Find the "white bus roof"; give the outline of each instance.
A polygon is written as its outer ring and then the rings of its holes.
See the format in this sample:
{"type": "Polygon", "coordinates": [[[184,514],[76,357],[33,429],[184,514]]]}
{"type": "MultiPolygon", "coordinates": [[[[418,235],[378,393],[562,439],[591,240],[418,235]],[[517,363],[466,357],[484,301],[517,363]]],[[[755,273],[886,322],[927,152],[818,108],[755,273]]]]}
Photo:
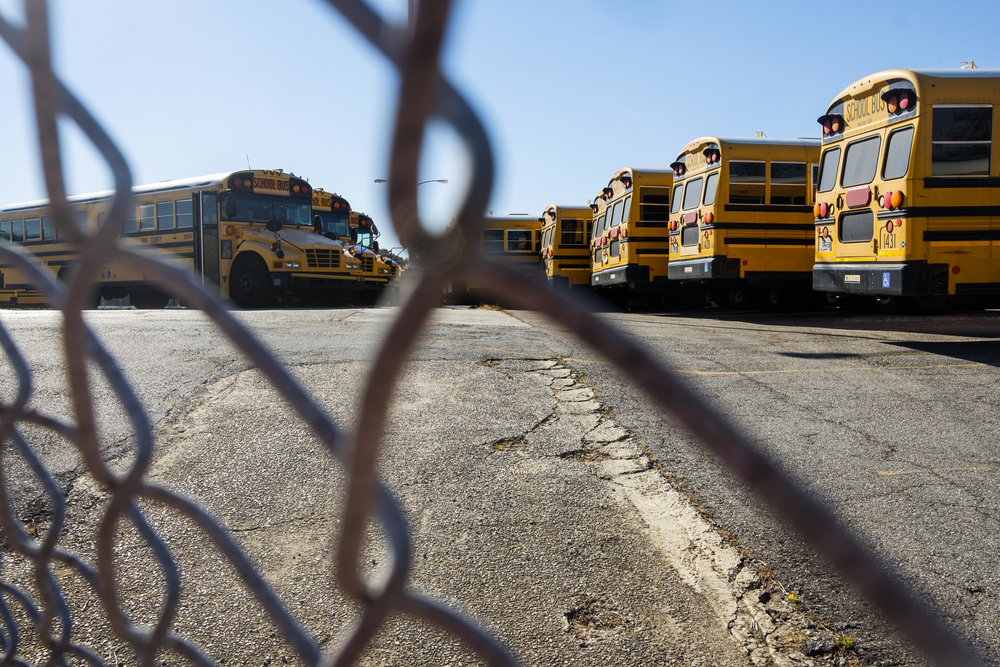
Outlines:
{"type": "MultiPolygon", "coordinates": [[[[202,187],[216,185],[229,176],[233,172],[226,173],[163,181],[153,184],[139,185],[132,188],[133,195],[163,192],[194,187],[202,187]]],[[[67,197],[68,202],[72,204],[85,203],[109,199],[115,194],[115,190],[106,190],[97,192],[73,195],[67,197]]],[[[49,205],[48,199],[17,203],[4,206],[0,211],[5,212],[28,209],[41,208],[49,205]]]]}
{"type": "Polygon", "coordinates": [[[773,138],[763,137],[759,138],[755,137],[715,137],[720,141],[733,144],[761,144],[784,145],[814,145],[819,146],[822,141],[818,138],[797,138],[793,139],[773,138]]]}

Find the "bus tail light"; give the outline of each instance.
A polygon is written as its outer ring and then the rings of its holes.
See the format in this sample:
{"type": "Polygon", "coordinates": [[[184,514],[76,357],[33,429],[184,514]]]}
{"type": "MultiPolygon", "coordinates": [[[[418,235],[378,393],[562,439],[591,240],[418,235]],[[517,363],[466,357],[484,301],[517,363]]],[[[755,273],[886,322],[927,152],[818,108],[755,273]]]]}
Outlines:
{"type": "Polygon", "coordinates": [[[827,203],[821,203],[820,206],[820,217],[827,217],[829,213],[829,207],[827,203]]]}
{"type": "Polygon", "coordinates": [[[669,165],[672,170],[675,177],[683,176],[686,170],[686,166],[685,162],[679,160],[669,165]]]}
{"type": "Polygon", "coordinates": [[[623,185],[625,189],[631,189],[632,185],[632,180],[631,178],[626,176],[621,178],[622,185],[623,185]]]}
{"type": "Polygon", "coordinates": [[[903,193],[900,191],[893,191],[891,197],[891,208],[898,209],[902,205],[903,201],[903,193]]]}
{"type": "Polygon", "coordinates": [[[610,187],[606,187],[602,189],[602,192],[606,200],[611,198],[613,194],[613,189],[610,187]]]}
{"type": "Polygon", "coordinates": [[[712,223],[714,218],[713,213],[709,212],[703,215],[703,223],[706,224],[710,224],[712,223]]]}
{"type": "Polygon", "coordinates": [[[958,267],[957,265],[953,267],[952,268],[952,273],[955,274],[959,274],[961,270],[959,265],[958,267]]]}
{"type": "Polygon", "coordinates": [[[820,204],[815,202],[813,210],[814,212],[814,217],[817,218],[821,217],[820,214],[820,204]]]}
{"type": "Polygon", "coordinates": [[[829,229],[828,227],[824,227],[822,230],[822,234],[823,238],[829,238],[830,234],[829,229]]]}
{"type": "Polygon", "coordinates": [[[842,116],[838,114],[825,114],[816,120],[822,125],[824,135],[834,135],[842,132],[845,124],[842,116]]]}
{"type": "Polygon", "coordinates": [[[888,220],[885,226],[887,232],[890,233],[892,232],[894,225],[893,220],[888,220]]]}
{"type": "Polygon", "coordinates": [[[892,199],[893,191],[887,191],[883,196],[879,198],[879,202],[882,207],[888,209],[892,209],[892,199]]]}

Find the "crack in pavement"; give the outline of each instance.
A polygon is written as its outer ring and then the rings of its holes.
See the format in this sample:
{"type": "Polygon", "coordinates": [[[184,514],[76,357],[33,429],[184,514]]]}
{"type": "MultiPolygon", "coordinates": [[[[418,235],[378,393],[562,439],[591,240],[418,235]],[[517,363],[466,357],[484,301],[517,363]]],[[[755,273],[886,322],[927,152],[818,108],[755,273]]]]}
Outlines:
{"type": "Polygon", "coordinates": [[[696,507],[689,496],[675,487],[630,431],[615,420],[614,415],[582,377],[557,358],[543,362],[543,368],[523,372],[549,387],[558,404],[554,411],[531,430],[519,436],[534,452],[567,460],[567,465],[584,464],[609,484],[613,495],[629,504],[641,515],[651,538],[686,584],[704,596],[719,620],[754,665],[776,665],[862,664],[847,638],[835,634],[829,625],[805,607],[794,593],[790,594],[773,577],[770,567],[752,557],[696,507]]]}

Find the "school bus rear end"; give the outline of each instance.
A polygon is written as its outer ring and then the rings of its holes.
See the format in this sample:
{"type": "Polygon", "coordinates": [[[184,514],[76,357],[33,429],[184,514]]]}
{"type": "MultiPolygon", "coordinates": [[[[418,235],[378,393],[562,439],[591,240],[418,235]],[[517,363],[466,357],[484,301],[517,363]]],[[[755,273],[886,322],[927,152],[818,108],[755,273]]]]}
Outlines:
{"type": "Polygon", "coordinates": [[[842,91],[821,118],[823,149],[815,215],[817,243],[812,285],[819,291],[874,298],[922,310],[942,308],[949,299],[993,303],[1000,297],[1000,261],[997,257],[1000,223],[1000,161],[993,135],[998,122],[996,104],[1000,96],[1000,72],[973,69],[928,71],[890,70],[866,77],[842,91]]]}
{"type": "Polygon", "coordinates": [[[674,184],[671,209],[669,278],[673,282],[700,286],[718,305],[736,307],[755,305],[774,308],[807,304],[812,300],[813,228],[813,181],[819,154],[819,141],[806,139],[787,140],[762,138],[742,139],[702,137],[687,144],[673,164],[674,184]]]}
{"type": "Polygon", "coordinates": [[[591,243],[592,263],[591,286],[601,291],[614,293],[611,299],[625,302],[631,305],[663,305],[667,299],[668,230],[670,190],[674,174],[666,171],[626,167],[617,171],[600,194],[605,207],[603,213],[595,219],[593,238],[591,243]]]}
{"type": "Polygon", "coordinates": [[[541,254],[547,281],[551,287],[564,288],[590,288],[591,263],[588,245],[592,233],[593,215],[591,208],[584,206],[561,206],[553,204],[546,208],[540,220],[542,224],[542,241],[541,254]]]}

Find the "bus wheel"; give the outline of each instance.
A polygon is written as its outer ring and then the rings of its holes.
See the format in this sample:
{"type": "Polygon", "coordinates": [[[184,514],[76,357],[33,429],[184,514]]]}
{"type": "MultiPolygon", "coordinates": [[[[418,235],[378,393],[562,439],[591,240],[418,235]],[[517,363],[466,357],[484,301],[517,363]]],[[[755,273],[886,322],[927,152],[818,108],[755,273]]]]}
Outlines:
{"type": "Polygon", "coordinates": [[[763,309],[767,311],[774,312],[780,311],[785,308],[787,299],[783,290],[773,287],[769,287],[764,289],[761,300],[763,309]]]}
{"type": "Polygon", "coordinates": [[[264,262],[255,255],[243,255],[234,262],[230,275],[230,295],[233,301],[241,308],[260,308],[270,305],[273,298],[273,291],[270,274],[264,262]]]}
{"type": "Polygon", "coordinates": [[[745,288],[736,288],[728,291],[726,305],[727,308],[733,310],[744,310],[751,307],[752,301],[751,295],[749,290],[745,288]]]}

